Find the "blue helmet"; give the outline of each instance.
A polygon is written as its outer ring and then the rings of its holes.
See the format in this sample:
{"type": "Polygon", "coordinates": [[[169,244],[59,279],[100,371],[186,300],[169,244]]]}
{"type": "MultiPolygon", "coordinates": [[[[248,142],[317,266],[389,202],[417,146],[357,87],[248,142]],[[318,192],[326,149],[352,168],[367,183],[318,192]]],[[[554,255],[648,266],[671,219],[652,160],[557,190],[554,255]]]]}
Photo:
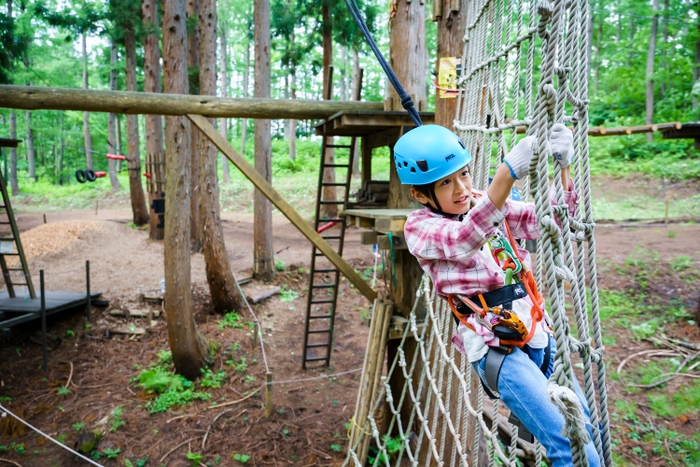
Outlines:
{"type": "Polygon", "coordinates": [[[468,164],[471,160],[471,156],[457,135],[451,131],[439,125],[425,125],[416,128],[403,135],[395,144],[394,153],[397,172],[402,184],[421,185],[435,182],[455,172],[468,164]]]}

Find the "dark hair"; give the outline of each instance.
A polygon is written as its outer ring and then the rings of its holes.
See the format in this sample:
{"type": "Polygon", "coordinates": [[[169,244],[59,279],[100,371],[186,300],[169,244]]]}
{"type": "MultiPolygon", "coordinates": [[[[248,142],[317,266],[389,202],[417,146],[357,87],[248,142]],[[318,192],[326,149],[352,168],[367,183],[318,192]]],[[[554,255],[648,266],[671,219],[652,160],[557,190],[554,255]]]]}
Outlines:
{"type": "Polygon", "coordinates": [[[418,185],[413,185],[413,188],[417,191],[430,199],[433,199],[434,187],[435,182],[430,183],[418,185]]]}

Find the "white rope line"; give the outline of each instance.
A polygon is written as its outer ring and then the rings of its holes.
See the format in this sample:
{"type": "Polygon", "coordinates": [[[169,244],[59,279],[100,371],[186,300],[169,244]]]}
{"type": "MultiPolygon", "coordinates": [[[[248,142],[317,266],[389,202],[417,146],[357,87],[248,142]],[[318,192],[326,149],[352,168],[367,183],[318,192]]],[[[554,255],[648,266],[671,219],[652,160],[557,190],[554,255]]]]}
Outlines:
{"type": "Polygon", "coordinates": [[[362,371],[362,368],[355,369],[337,373],[327,375],[323,375],[316,377],[305,378],[301,379],[293,380],[278,381],[274,381],[270,384],[276,385],[274,384],[286,384],[293,383],[310,381],[329,378],[335,377],[343,375],[350,374],[362,371]]]}
{"type": "Polygon", "coordinates": [[[99,467],[105,467],[98,463],[97,463],[72,449],[56,440],[51,437],[22,419],[10,411],[0,404],[0,412],[2,412],[1,417],[5,417],[9,415],[49,440],[55,444],[92,464],[99,467]]]}
{"type": "Polygon", "coordinates": [[[255,323],[256,331],[259,341],[262,354],[263,361],[265,366],[266,372],[269,373],[269,368],[264,347],[264,343],[261,324],[254,312],[240,286],[237,280],[236,281],[234,277],[234,283],[235,283],[241,297],[246,305],[249,312],[253,318],[255,323]]]}

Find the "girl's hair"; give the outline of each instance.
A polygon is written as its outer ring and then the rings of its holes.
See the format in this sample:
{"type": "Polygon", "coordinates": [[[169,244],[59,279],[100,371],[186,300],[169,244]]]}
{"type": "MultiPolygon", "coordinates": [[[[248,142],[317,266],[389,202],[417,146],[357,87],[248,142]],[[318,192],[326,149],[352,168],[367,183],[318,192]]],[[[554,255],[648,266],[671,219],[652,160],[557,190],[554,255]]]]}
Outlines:
{"type": "Polygon", "coordinates": [[[435,182],[430,183],[418,185],[413,185],[413,188],[420,193],[432,200],[434,197],[434,188],[435,182]]]}

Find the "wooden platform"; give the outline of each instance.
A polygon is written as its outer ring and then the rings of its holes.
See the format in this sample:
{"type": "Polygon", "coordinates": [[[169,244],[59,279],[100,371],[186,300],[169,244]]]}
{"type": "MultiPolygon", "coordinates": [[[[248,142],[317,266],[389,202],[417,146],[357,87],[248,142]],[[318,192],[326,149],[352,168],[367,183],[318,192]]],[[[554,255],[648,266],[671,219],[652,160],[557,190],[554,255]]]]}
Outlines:
{"type": "MultiPolygon", "coordinates": [[[[0,329],[5,329],[36,319],[40,319],[41,302],[39,297],[33,299],[25,297],[20,297],[10,298],[7,291],[0,291],[0,329]]],[[[81,306],[87,306],[87,298],[85,292],[46,291],[45,303],[47,316],[66,310],[81,306]]],[[[90,294],[93,299],[101,295],[101,292],[95,292],[90,294]]]]}
{"type": "MultiPolygon", "coordinates": [[[[384,131],[390,129],[404,126],[409,127],[415,126],[408,113],[404,111],[344,111],[335,114],[315,126],[316,135],[335,136],[365,136],[384,131]]],[[[423,124],[432,124],[435,120],[435,114],[432,112],[419,112],[423,124]]]]}
{"type": "Polygon", "coordinates": [[[370,230],[361,233],[361,243],[368,245],[377,244],[380,250],[389,250],[406,249],[407,246],[405,242],[403,229],[407,216],[415,209],[348,209],[340,213],[348,218],[347,224],[370,230]]]}

